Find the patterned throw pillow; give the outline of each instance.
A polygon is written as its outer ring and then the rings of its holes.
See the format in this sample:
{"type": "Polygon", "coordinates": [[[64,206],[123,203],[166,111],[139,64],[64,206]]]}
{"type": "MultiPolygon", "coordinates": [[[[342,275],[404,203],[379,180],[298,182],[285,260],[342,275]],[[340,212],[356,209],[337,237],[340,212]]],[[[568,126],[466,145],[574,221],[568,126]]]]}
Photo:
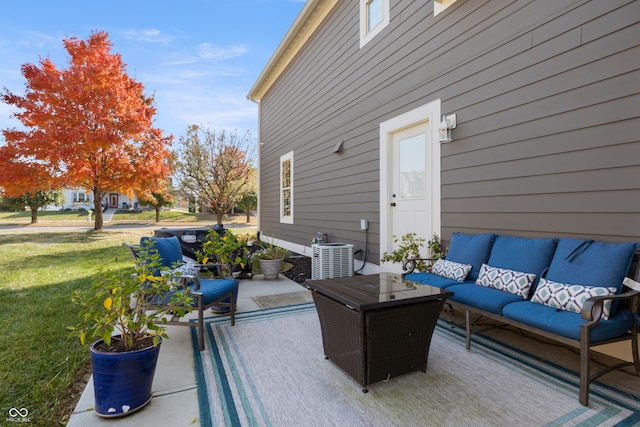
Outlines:
{"type": "Polygon", "coordinates": [[[461,282],[465,280],[472,268],[472,265],[453,262],[442,259],[438,259],[431,269],[431,273],[434,274],[461,282]]]}
{"type": "Polygon", "coordinates": [[[531,286],[537,276],[535,274],[520,272],[507,269],[492,267],[486,264],[482,264],[476,284],[501,290],[520,296],[527,299],[531,286]]]}
{"type": "Polygon", "coordinates": [[[195,261],[187,258],[184,258],[182,264],[176,267],[169,270],[165,270],[161,271],[161,275],[166,275],[171,273],[177,276],[197,276],[198,272],[195,261]]]}
{"type": "MultiPolygon", "coordinates": [[[[542,278],[531,300],[531,301],[559,309],[573,312],[580,313],[587,299],[594,296],[613,295],[617,292],[617,288],[613,287],[601,287],[565,284],[543,279],[542,278]]],[[[608,320],[611,309],[611,300],[604,301],[603,310],[603,318],[608,320]]]]}

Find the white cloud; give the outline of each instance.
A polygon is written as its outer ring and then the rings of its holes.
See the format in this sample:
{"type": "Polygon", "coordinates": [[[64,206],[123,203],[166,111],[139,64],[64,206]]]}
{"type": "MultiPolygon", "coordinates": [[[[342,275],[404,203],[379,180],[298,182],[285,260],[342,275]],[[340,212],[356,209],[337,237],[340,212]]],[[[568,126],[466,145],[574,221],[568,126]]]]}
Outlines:
{"type": "Polygon", "coordinates": [[[140,30],[132,29],[124,32],[124,36],[126,39],[133,40],[145,43],[149,43],[166,44],[173,40],[173,36],[163,35],[161,31],[157,29],[150,29],[140,30]]]}
{"type": "Polygon", "coordinates": [[[198,47],[198,54],[199,58],[209,60],[222,60],[240,56],[244,55],[246,53],[247,49],[244,45],[233,45],[226,47],[222,47],[213,45],[209,43],[201,43],[198,47]]]}

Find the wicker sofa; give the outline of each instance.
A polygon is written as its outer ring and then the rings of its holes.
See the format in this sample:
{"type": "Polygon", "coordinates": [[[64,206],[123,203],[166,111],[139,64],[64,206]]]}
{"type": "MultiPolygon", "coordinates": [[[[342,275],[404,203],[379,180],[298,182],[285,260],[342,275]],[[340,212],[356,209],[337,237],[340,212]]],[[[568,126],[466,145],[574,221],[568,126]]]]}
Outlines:
{"type": "Polygon", "coordinates": [[[638,354],[638,333],[640,292],[622,286],[626,276],[638,280],[638,243],[607,243],[569,238],[526,238],[489,234],[471,234],[454,233],[445,260],[437,260],[430,272],[414,272],[415,259],[405,263],[405,279],[447,289],[455,294],[447,301],[465,311],[467,350],[471,343],[471,313],[479,314],[559,342],[580,350],[580,383],[579,400],[582,405],[588,405],[590,383],[605,373],[624,366],[635,365],[636,374],[640,375],[640,360],[638,354]],[[590,369],[590,352],[593,345],[630,340],[634,363],[622,362],[593,374],[590,369]]]}

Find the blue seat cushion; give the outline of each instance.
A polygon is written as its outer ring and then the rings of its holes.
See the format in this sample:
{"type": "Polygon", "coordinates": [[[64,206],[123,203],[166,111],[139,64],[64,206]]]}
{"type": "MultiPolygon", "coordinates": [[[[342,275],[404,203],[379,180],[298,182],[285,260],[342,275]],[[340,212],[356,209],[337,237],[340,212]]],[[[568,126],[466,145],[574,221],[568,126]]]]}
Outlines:
{"type": "MultiPolygon", "coordinates": [[[[586,322],[578,313],[556,309],[545,305],[525,301],[510,304],[504,307],[503,312],[504,317],[521,322],[546,331],[572,339],[580,340],[580,325],[586,322]]],[[[614,338],[622,335],[632,327],[633,317],[630,311],[626,309],[620,309],[607,320],[603,320],[591,330],[591,342],[597,342],[614,338]]]]}
{"type": "MultiPolygon", "coordinates": [[[[200,279],[200,283],[201,285],[199,290],[195,291],[195,284],[188,285],[193,292],[197,292],[204,294],[203,295],[204,304],[208,304],[218,300],[233,290],[235,293],[234,298],[237,302],[238,288],[238,281],[235,279],[200,279]]],[[[196,303],[194,299],[194,306],[196,303]]]]}
{"type": "Polygon", "coordinates": [[[569,284],[605,287],[616,287],[619,293],[622,287],[622,283],[631,264],[633,255],[638,246],[636,242],[624,243],[606,243],[568,238],[562,238],[559,242],[554,256],[546,276],[547,280],[569,284]]]}
{"type": "Polygon", "coordinates": [[[140,239],[140,245],[145,247],[152,243],[154,248],[156,249],[161,260],[161,264],[166,267],[173,268],[176,263],[182,263],[182,253],[179,240],[176,236],[165,238],[151,237],[145,236],[140,239]]]}
{"type": "Polygon", "coordinates": [[[551,238],[525,238],[506,236],[497,236],[493,244],[488,262],[488,266],[508,269],[526,273],[537,274],[533,286],[535,286],[544,270],[549,267],[557,246],[557,239],[551,238]]]}
{"type": "Polygon", "coordinates": [[[487,262],[495,237],[494,233],[472,235],[460,233],[453,233],[446,257],[447,260],[463,264],[469,264],[473,266],[467,278],[470,281],[476,281],[482,264],[487,262]]]}
{"type": "Polygon", "coordinates": [[[415,273],[410,273],[404,276],[404,280],[407,280],[420,283],[425,284],[444,289],[450,286],[458,285],[462,282],[457,281],[457,280],[444,277],[434,274],[427,272],[419,272],[415,273]]]}
{"type": "Polygon", "coordinates": [[[496,314],[502,314],[504,307],[511,303],[524,301],[524,297],[504,291],[471,283],[465,283],[448,287],[447,290],[453,292],[454,296],[450,298],[454,301],[489,312],[496,314]]]}
{"type": "MultiPolygon", "coordinates": [[[[191,291],[203,294],[203,303],[206,305],[219,300],[232,291],[234,291],[234,305],[237,301],[238,291],[238,281],[235,279],[200,279],[200,289],[196,292],[194,283],[187,285],[191,291]]],[[[175,292],[182,292],[182,287],[178,290],[173,292],[167,292],[163,294],[162,299],[157,296],[149,300],[150,303],[161,305],[165,305],[169,303],[175,292]]],[[[197,307],[197,299],[193,297],[192,302],[193,307],[197,307]]],[[[229,298],[227,298],[222,302],[229,303],[229,298]]]]}

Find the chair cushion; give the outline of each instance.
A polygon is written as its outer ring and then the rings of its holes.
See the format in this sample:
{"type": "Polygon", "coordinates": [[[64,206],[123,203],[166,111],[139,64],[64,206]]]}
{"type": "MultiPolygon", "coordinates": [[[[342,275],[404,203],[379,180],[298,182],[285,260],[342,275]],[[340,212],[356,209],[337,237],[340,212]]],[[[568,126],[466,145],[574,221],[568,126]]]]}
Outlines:
{"type": "Polygon", "coordinates": [[[558,243],[557,249],[545,277],[549,280],[561,283],[583,285],[587,286],[616,287],[619,293],[622,287],[622,283],[628,271],[634,253],[637,249],[637,242],[617,244],[567,238],[562,238],[558,243]]]}
{"type": "Polygon", "coordinates": [[[474,282],[477,278],[482,264],[487,262],[489,257],[492,245],[496,235],[492,233],[473,235],[458,233],[453,233],[446,257],[447,260],[463,264],[468,264],[473,265],[467,279],[474,282]]]}
{"type": "MultiPolygon", "coordinates": [[[[580,314],[569,311],[556,309],[548,306],[527,301],[510,304],[504,307],[503,312],[504,317],[521,322],[552,333],[576,340],[580,340],[580,325],[586,322],[580,314]]],[[[607,320],[601,320],[591,331],[591,342],[598,342],[624,335],[632,326],[633,317],[630,311],[622,308],[607,320]]]]}
{"type": "Polygon", "coordinates": [[[497,236],[493,244],[487,264],[493,267],[504,268],[526,273],[533,273],[539,278],[544,270],[549,267],[555,252],[558,240],[553,238],[525,238],[506,236],[497,236]]]}
{"type": "MultiPolygon", "coordinates": [[[[203,300],[205,305],[219,300],[232,291],[234,291],[237,299],[238,287],[238,281],[235,279],[200,279],[200,289],[195,292],[195,284],[188,285],[193,292],[203,293],[203,300]]],[[[197,305],[195,298],[193,305],[197,305]]]]}
{"type": "Polygon", "coordinates": [[[428,285],[444,289],[454,285],[459,285],[460,283],[458,281],[427,272],[420,272],[416,273],[410,273],[404,276],[404,280],[406,280],[428,285]]]}
{"type": "Polygon", "coordinates": [[[516,271],[503,268],[498,268],[483,264],[480,270],[479,276],[475,283],[479,285],[493,288],[515,294],[527,299],[532,285],[536,278],[535,274],[516,271]]]}
{"type": "Polygon", "coordinates": [[[147,246],[151,243],[153,243],[153,247],[157,250],[163,266],[172,268],[177,264],[182,264],[182,253],[179,240],[176,236],[165,238],[151,237],[145,236],[140,239],[140,246],[147,246]]]}
{"type": "Polygon", "coordinates": [[[448,287],[447,290],[453,292],[454,296],[449,299],[473,307],[497,314],[501,314],[505,306],[511,303],[525,301],[521,296],[493,288],[486,287],[466,282],[466,283],[448,287]]]}
{"type": "MultiPolygon", "coordinates": [[[[531,299],[532,302],[546,305],[550,307],[580,313],[587,299],[594,296],[614,295],[617,290],[614,286],[609,288],[592,286],[572,285],[564,284],[547,280],[542,278],[536,290],[531,299]]],[[[608,319],[610,315],[611,305],[611,299],[603,303],[603,318],[608,319]]]]}
{"type": "Polygon", "coordinates": [[[472,268],[471,264],[464,264],[458,263],[451,261],[442,259],[438,259],[431,269],[431,273],[447,278],[457,280],[455,281],[463,282],[466,278],[472,268]]]}

